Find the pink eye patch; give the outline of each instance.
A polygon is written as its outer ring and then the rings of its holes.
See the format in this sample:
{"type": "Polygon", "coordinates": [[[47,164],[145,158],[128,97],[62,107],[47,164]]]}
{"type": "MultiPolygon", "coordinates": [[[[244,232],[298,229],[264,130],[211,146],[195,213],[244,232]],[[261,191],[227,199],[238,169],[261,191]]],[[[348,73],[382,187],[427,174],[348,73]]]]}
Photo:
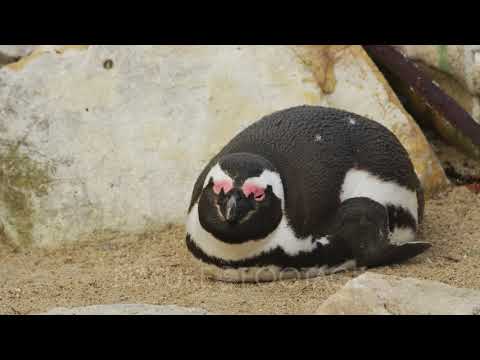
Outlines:
{"type": "Polygon", "coordinates": [[[255,200],[260,201],[264,199],[265,197],[265,189],[257,185],[251,183],[247,183],[243,185],[242,189],[245,196],[248,197],[253,193],[255,200]]]}
{"type": "Polygon", "coordinates": [[[215,181],[213,186],[213,190],[215,194],[219,194],[223,188],[224,193],[228,193],[233,187],[233,182],[230,180],[217,180],[219,181],[215,181]]]}

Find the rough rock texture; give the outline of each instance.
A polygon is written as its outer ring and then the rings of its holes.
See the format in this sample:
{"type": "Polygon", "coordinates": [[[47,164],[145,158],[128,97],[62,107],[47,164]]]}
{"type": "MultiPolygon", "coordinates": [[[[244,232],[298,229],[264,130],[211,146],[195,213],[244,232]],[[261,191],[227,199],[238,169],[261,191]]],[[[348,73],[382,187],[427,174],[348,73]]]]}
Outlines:
{"type": "Polygon", "coordinates": [[[365,45],[364,47],[368,53],[381,68],[383,73],[398,96],[402,98],[402,102],[407,110],[422,124],[429,128],[433,128],[449,143],[457,147],[470,156],[474,158],[480,159],[480,124],[472,115],[477,112],[475,104],[472,100],[474,96],[462,84],[447,73],[418,61],[410,59],[403,53],[393,46],[385,45],[365,45]]]}
{"type": "Polygon", "coordinates": [[[44,313],[37,315],[210,315],[205,309],[181,307],[174,305],[160,305],[138,304],[112,304],[110,305],[97,305],[82,307],[70,308],[56,308],[44,313]]]}
{"type": "Polygon", "coordinates": [[[470,113],[475,120],[480,124],[480,45],[397,45],[396,47],[411,59],[418,61],[419,63],[427,65],[430,69],[428,73],[440,86],[445,91],[456,100],[466,111],[470,113]]]}
{"type": "Polygon", "coordinates": [[[419,60],[428,65],[441,71],[449,74],[462,83],[474,94],[480,95],[480,45],[395,45],[411,59],[419,60]]]}
{"type": "Polygon", "coordinates": [[[124,233],[140,233],[159,229],[166,224],[183,222],[193,183],[206,162],[239,131],[262,116],[277,110],[302,104],[334,106],[365,115],[384,124],[394,132],[410,153],[420,178],[429,194],[447,183],[444,173],[419,128],[404,110],[386,82],[360,46],[78,46],[42,46],[20,61],[0,68],[0,229],[3,239],[16,245],[55,245],[87,238],[105,238],[124,233]]]}
{"type": "Polygon", "coordinates": [[[0,45],[0,53],[8,56],[15,57],[22,57],[27,55],[33,51],[39,45],[0,45]]]}
{"type": "Polygon", "coordinates": [[[325,301],[318,310],[316,314],[345,315],[359,315],[366,314],[371,315],[375,314],[382,315],[480,315],[480,290],[455,288],[439,282],[383,275],[367,272],[349,282],[340,290],[325,301]]]}
{"type": "Polygon", "coordinates": [[[33,51],[36,45],[0,45],[0,66],[13,62],[24,56],[28,55],[32,51],[33,51]]]}

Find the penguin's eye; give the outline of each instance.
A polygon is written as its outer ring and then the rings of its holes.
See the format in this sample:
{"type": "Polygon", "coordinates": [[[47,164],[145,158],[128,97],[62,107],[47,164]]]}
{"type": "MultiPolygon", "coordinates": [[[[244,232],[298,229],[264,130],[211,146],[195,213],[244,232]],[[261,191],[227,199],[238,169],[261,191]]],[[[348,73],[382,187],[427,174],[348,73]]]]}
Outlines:
{"type": "Polygon", "coordinates": [[[243,185],[243,190],[244,194],[247,198],[251,198],[253,197],[257,202],[265,199],[265,189],[261,187],[251,183],[250,183],[243,185]]]}

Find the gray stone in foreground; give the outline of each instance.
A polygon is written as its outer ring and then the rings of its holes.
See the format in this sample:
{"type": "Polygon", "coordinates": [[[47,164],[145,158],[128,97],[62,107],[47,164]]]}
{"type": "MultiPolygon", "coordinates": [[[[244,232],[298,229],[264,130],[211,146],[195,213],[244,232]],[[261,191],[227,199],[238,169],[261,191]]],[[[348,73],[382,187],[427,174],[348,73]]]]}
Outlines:
{"type": "Polygon", "coordinates": [[[198,308],[190,308],[173,305],[160,305],[138,304],[110,304],[106,305],[96,305],[83,307],[69,308],[65,308],[61,307],[52,309],[45,313],[37,314],[38,315],[208,315],[209,313],[205,310],[198,308]]]}
{"type": "Polygon", "coordinates": [[[350,281],[340,290],[325,301],[317,311],[317,315],[480,315],[480,291],[478,290],[451,287],[440,282],[389,276],[368,272],[350,281]]]}

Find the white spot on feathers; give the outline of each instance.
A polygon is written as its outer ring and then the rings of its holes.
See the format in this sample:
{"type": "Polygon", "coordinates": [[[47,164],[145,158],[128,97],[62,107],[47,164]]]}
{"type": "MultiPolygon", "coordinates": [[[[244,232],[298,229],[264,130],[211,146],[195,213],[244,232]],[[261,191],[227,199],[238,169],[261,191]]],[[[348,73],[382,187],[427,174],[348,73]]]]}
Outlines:
{"type": "Polygon", "coordinates": [[[322,136],[320,134],[316,134],[314,140],[315,142],[319,142],[322,141],[322,136]]]}
{"type": "Polygon", "coordinates": [[[396,227],[393,232],[390,233],[389,239],[392,244],[399,245],[415,241],[415,235],[414,231],[410,228],[406,227],[396,227]]]}
{"type": "Polygon", "coordinates": [[[330,245],[330,242],[328,238],[327,237],[323,237],[321,238],[316,240],[316,241],[324,246],[328,245],[329,243],[330,245]]]}

